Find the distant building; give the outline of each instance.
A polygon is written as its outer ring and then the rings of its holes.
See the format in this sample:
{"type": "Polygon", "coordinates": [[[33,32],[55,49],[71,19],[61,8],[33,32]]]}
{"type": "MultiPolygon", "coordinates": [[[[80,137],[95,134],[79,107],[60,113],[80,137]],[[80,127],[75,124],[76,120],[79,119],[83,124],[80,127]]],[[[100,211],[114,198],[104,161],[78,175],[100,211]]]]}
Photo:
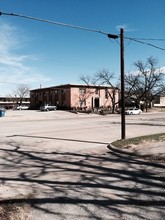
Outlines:
{"type": "MultiPolygon", "coordinates": [[[[13,109],[20,105],[20,98],[18,97],[0,97],[0,107],[3,107],[7,109],[13,109]]],[[[28,97],[24,98],[21,99],[22,105],[30,106],[30,98],[26,98],[28,97]]]]}
{"type": "Polygon", "coordinates": [[[157,96],[154,101],[154,107],[165,107],[165,94],[164,94],[157,96]]]}
{"type": "MultiPolygon", "coordinates": [[[[113,93],[112,87],[106,86],[82,85],[70,84],[66,84],[64,85],[56,86],[45,88],[41,88],[35,89],[30,91],[30,107],[33,109],[39,109],[39,107],[43,104],[51,104],[56,105],[58,109],[80,109],[78,108],[84,109],[88,108],[92,109],[96,108],[105,107],[111,108],[112,107],[112,103],[111,99],[109,95],[113,93]]],[[[115,92],[115,99],[117,103],[119,97],[118,94],[118,90],[116,87],[115,92]]]]}

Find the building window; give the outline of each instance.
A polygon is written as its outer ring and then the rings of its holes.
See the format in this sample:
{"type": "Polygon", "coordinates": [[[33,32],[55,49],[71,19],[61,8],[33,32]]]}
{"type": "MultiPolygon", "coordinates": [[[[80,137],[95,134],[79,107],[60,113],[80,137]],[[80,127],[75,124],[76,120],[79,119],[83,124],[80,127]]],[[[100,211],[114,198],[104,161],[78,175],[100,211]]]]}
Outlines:
{"type": "Polygon", "coordinates": [[[79,88],[79,94],[82,95],[86,93],[86,88],[79,88]]]}
{"type": "Polygon", "coordinates": [[[86,107],[86,100],[80,100],[79,103],[80,107],[83,108],[81,107],[86,107]]]}
{"type": "Polygon", "coordinates": [[[97,87],[95,90],[95,94],[98,95],[99,95],[99,89],[97,87]]]}
{"type": "Polygon", "coordinates": [[[65,100],[65,90],[63,88],[61,91],[61,94],[62,104],[65,100]]]}
{"type": "Polygon", "coordinates": [[[105,89],[105,99],[108,99],[109,94],[108,89],[105,89]]]}
{"type": "Polygon", "coordinates": [[[160,104],[160,96],[156,96],[155,101],[154,99],[154,104],[160,104]]]}

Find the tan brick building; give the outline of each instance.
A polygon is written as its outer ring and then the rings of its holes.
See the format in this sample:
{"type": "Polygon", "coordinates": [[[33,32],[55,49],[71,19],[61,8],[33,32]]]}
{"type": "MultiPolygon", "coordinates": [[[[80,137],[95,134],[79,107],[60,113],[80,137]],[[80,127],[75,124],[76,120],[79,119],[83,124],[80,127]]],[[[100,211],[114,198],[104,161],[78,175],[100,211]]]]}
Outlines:
{"type": "Polygon", "coordinates": [[[115,98],[115,102],[117,102],[119,97],[118,94],[118,89],[113,90],[111,87],[107,86],[96,86],[92,85],[90,86],[86,85],[66,84],[65,85],[55,86],[52,87],[35,89],[30,91],[30,104],[32,109],[39,109],[39,107],[43,104],[51,104],[56,105],[58,109],[70,109],[87,108],[91,109],[103,107],[107,107],[111,108],[112,106],[112,98],[111,100],[110,95],[114,94],[115,98]]]}

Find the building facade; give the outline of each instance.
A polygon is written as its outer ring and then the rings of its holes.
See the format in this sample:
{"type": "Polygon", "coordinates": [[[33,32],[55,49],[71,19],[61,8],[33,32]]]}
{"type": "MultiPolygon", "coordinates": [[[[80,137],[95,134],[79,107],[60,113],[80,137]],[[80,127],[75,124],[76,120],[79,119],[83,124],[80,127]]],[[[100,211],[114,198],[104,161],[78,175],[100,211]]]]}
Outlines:
{"type": "Polygon", "coordinates": [[[20,97],[0,97],[0,107],[3,107],[7,109],[13,109],[20,105],[20,101],[22,104],[23,105],[30,106],[30,99],[29,97],[25,97],[20,99],[20,97]]]}
{"type": "Polygon", "coordinates": [[[111,108],[112,106],[112,100],[109,96],[113,94],[115,98],[115,102],[117,102],[119,97],[117,88],[115,88],[115,92],[114,94],[114,89],[111,88],[113,87],[103,86],[98,86],[90,85],[92,86],[84,85],[66,84],[64,85],[56,86],[52,87],[35,89],[30,91],[30,107],[33,109],[39,109],[39,107],[43,104],[51,104],[56,105],[58,109],[85,109],[87,108],[92,109],[96,108],[105,107],[111,108]]]}
{"type": "Polygon", "coordinates": [[[158,96],[157,96],[154,101],[154,106],[157,107],[165,107],[165,94],[163,94],[158,96]]]}

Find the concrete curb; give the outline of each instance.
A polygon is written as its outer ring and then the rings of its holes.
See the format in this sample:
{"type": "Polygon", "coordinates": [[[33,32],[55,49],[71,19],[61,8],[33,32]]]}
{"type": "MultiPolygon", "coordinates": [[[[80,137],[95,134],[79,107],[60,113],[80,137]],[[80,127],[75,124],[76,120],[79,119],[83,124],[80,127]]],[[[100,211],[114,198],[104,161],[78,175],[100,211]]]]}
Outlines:
{"type": "Polygon", "coordinates": [[[114,146],[110,143],[107,147],[108,149],[114,152],[120,153],[133,156],[139,156],[141,155],[134,152],[131,152],[125,149],[120,149],[114,146]]]}

